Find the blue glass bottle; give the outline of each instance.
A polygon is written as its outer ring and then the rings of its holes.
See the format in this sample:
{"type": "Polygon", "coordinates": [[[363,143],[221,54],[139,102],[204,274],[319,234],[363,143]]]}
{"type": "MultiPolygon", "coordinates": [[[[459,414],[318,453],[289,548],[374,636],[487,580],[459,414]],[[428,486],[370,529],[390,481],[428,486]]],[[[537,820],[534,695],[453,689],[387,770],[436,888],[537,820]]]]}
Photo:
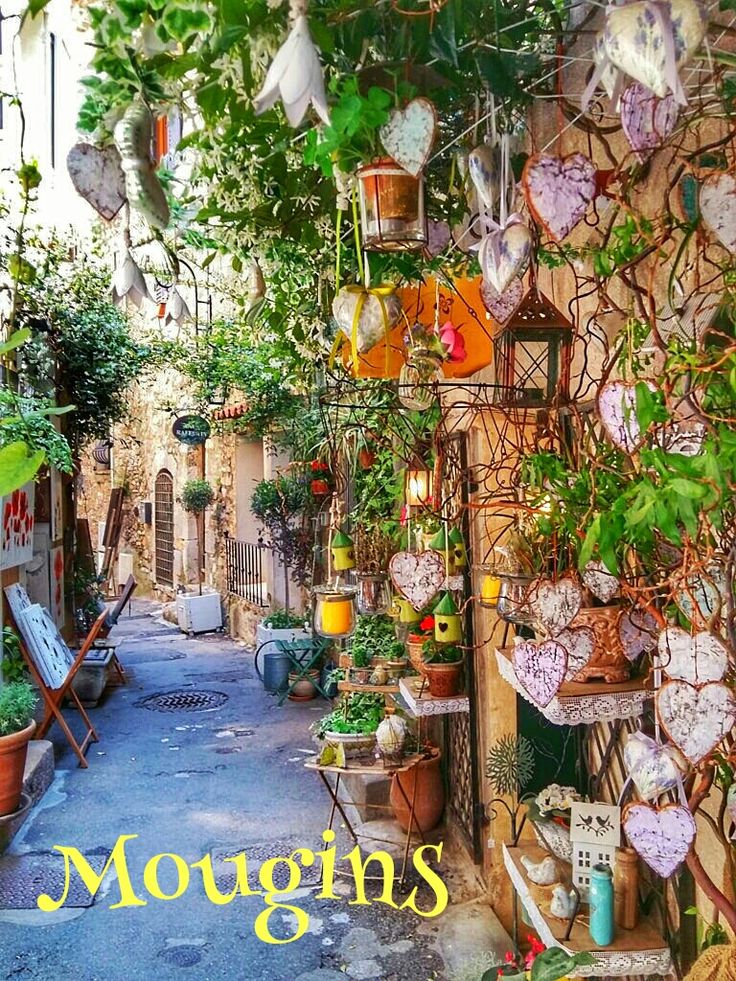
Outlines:
{"type": "Polygon", "coordinates": [[[589,890],[590,920],[589,931],[593,942],[600,947],[609,946],[614,940],[614,895],[613,891],[612,870],[608,864],[597,864],[591,870],[590,885],[589,890]]]}

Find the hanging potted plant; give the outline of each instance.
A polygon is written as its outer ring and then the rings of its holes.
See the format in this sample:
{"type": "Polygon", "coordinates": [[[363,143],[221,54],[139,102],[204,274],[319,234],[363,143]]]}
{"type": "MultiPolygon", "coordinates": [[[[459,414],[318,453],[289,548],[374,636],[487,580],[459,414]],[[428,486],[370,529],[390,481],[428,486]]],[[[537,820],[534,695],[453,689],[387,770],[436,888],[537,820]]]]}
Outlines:
{"type": "Polygon", "coordinates": [[[0,816],[14,813],[20,807],[28,743],[36,728],[33,712],[37,699],[34,689],[28,682],[18,681],[7,684],[0,689],[0,816]]]}

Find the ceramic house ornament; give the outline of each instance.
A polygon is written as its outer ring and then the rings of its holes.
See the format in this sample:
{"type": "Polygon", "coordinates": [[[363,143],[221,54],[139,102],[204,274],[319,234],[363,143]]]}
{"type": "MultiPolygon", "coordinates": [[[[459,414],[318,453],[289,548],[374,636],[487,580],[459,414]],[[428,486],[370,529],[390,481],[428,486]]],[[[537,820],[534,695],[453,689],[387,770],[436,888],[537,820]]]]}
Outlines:
{"type": "Polygon", "coordinates": [[[462,618],[453,599],[449,592],[445,592],[433,609],[434,623],[434,632],[435,640],[439,643],[459,643],[462,639],[462,618]]]}
{"type": "Polygon", "coordinates": [[[436,113],[433,105],[428,99],[421,97],[412,100],[402,109],[396,109],[392,112],[388,121],[379,131],[379,136],[386,151],[396,163],[414,177],[419,177],[429,158],[434,140],[436,127],[436,113]]]}
{"type": "Polygon", "coordinates": [[[613,871],[615,867],[616,851],[620,844],[621,830],[620,807],[604,804],[573,801],[571,808],[570,839],[572,844],[572,882],[580,891],[582,899],[586,900],[590,884],[591,871],[597,864],[608,864],[613,871]]]}
{"type": "Polygon", "coordinates": [[[440,590],[445,579],[444,559],[433,550],[421,553],[398,552],[393,555],[389,563],[389,572],[394,586],[399,594],[417,611],[427,606],[440,590]]]}
{"type": "Polygon", "coordinates": [[[551,238],[558,242],[565,238],[584,217],[597,192],[596,169],[593,163],[582,153],[577,152],[565,157],[543,154],[531,155],[527,161],[521,179],[521,184],[531,215],[551,238]]]}
{"type": "Polygon", "coordinates": [[[325,91],[323,72],[318,53],[312,40],[306,16],[306,3],[297,3],[292,6],[292,28],[287,38],[276,54],[268,70],[263,86],[254,100],[254,108],[257,116],[273,107],[280,98],[289,123],[293,127],[299,127],[311,103],[319,117],[327,125],[330,121],[325,91]]]}
{"type": "Polygon", "coordinates": [[[700,186],[699,197],[700,213],[704,224],[715,236],[723,247],[732,253],[736,253],[736,176],[727,172],[713,174],[706,178],[700,186]]]}
{"type": "Polygon", "coordinates": [[[356,564],[354,545],[352,539],[339,529],[333,536],[330,547],[331,551],[332,566],[335,571],[346,571],[354,568],[356,564]]]}
{"type": "Polygon", "coordinates": [[[695,821],[689,809],[681,804],[669,804],[659,809],[647,803],[635,802],[626,806],[623,817],[623,829],[631,845],[647,865],[657,874],[664,878],[671,876],[686,858],[696,835],[695,821]]]}
{"type": "Polygon", "coordinates": [[[120,154],[122,169],[125,175],[125,191],[130,207],[144,218],[152,227],[164,229],[168,226],[170,215],[166,197],[156,173],[156,167],[151,158],[151,147],[153,136],[153,118],[146,104],[141,100],[135,100],[126,110],[114,128],[114,139],[120,154]]]}

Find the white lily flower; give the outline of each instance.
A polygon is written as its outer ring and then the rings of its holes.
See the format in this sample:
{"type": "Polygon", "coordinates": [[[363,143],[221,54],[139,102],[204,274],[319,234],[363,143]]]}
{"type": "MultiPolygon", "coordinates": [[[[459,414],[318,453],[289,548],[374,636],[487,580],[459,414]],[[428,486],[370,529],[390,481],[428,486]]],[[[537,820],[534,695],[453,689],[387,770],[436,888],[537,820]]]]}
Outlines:
{"type": "Polygon", "coordinates": [[[307,19],[304,15],[299,15],[295,19],[289,35],[276,54],[267,74],[263,87],[254,100],[255,113],[259,115],[274,106],[280,97],[290,126],[296,127],[301,123],[311,102],[320,118],[326,124],[330,124],[322,68],[317,50],[312,40],[307,19]]]}
{"type": "Polygon", "coordinates": [[[114,304],[121,307],[126,300],[130,300],[139,309],[144,299],[151,299],[147,285],[143,274],[133,258],[127,246],[121,253],[121,257],[117,259],[112,278],[112,296],[114,304]]]}

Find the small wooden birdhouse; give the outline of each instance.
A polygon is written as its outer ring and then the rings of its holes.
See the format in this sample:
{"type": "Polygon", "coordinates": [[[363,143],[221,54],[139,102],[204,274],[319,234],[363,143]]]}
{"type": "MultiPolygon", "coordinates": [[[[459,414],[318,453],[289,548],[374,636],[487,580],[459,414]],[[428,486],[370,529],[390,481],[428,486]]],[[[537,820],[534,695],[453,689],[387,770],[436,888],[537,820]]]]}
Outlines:
{"type": "Polygon", "coordinates": [[[608,864],[613,871],[615,866],[616,850],[620,844],[620,807],[596,803],[572,802],[570,836],[572,848],[572,883],[580,890],[582,901],[587,901],[591,871],[597,864],[608,864]]]}
{"type": "Polygon", "coordinates": [[[418,623],[422,618],[422,613],[414,609],[409,601],[403,598],[396,598],[395,601],[397,607],[399,623],[409,625],[418,623]]]}
{"type": "Polygon", "coordinates": [[[462,639],[462,618],[453,599],[449,592],[445,592],[433,609],[434,623],[434,632],[435,640],[439,643],[459,643],[462,639]]]}
{"type": "Polygon", "coordinates": [[[450,559],[456,570],[463,569],[467,564],[467,555],[465,542],[459,528],[455,527],[450,530],[449,536],[450,550],[450,559]]]}
{"type": "Polygon", "coordinates": [[[332,564],[335,571],[346,571],[354,568],[356,564],[354,545],[352,539],[339,529],[334,535],[330,546],[331,550],[332,564]]]}
{"type": "Polygon", "coordinates": [[[495,357],[497,393],[496,398],[497,404],[542,407],[556,402],[567,403],[570,397],[570,373],[572,354],[573,326],[570,320],[533,284],[519,306],[495,340],[495,357]]]}

